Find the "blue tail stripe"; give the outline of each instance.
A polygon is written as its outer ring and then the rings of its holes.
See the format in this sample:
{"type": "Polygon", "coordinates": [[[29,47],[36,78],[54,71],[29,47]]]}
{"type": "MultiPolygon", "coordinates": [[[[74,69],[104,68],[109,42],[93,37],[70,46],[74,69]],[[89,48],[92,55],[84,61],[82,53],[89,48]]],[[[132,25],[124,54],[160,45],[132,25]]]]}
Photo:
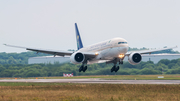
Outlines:
{"type": "Polygon", "coordinates": [[[76,34],[77,46],[78,50],[82,48],[83,48],[83,46],[79,32],[76,22],[75,25],[76,34]]]}

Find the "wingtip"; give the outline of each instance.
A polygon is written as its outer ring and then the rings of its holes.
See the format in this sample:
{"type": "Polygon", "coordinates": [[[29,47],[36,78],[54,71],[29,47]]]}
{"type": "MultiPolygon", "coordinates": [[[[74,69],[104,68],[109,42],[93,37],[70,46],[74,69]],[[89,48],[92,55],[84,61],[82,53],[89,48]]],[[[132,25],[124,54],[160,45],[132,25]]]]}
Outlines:
{"type": "Polygon", "coordinates": [[[8,44],[2,44],[6,46],[8,44]]]}

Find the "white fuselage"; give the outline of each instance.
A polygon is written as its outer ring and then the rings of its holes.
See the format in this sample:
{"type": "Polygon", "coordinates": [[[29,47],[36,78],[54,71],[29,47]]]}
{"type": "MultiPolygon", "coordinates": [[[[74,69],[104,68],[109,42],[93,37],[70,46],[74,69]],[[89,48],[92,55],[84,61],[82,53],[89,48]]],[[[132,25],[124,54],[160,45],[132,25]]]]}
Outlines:
{"type": "Polygon", "coordinates": [[[90,61],[103,60],[111,60],[117,57],[121,54],[125,55],[128,50],[128,48],[129,48],[126,40],[122,38],[115,38],[105,41],[95,44],[82,48],[79,50],[77,51],[82,52],[94,52],[98,54],[97,57],[90,61]]]}

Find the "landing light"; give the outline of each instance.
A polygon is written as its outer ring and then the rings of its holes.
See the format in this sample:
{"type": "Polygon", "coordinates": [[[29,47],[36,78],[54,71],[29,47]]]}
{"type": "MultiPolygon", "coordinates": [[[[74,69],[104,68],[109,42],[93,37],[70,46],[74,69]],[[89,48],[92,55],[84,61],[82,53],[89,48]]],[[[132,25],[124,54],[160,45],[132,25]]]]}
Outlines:
{"type": "Polygon", "coordinates": [[[95,55],[98,55],[100,53],[96,52],[95,55]]]}
{"type": "Polygon", "coordinates": [[[119,57],[119,58],[123,58],[124,56],[124,54],[120,54],[119,57]]]}

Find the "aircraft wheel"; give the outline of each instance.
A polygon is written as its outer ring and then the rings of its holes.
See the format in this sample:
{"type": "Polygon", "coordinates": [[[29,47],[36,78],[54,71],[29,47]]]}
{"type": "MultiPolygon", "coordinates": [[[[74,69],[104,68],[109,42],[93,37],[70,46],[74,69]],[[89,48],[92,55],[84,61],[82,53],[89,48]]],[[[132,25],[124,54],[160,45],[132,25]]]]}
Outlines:
{"type": "Polygon", "coordinates": [[[115,71],[115,67],[114,65],[111,69],[111,72],[115,71]]]}
{"type": "Polygon", "coordinates": [[[119,66],[118,65],[115,71],[116,73],[119,69],[119,66]]]}
{"type": "Polygon", "coordinates": [[[82,71],[84,66],[82,66],[79,68],[79,72],[81,72],[82,71]]]}
{"type": "Polygon", "coordinates": [[[119,61],[119,64],[123,64],[123,61],[119,61]]]}
{"type": "Polygon", "coordinates": [[[87,70],[87,66],[86,65],[83,69],[83,73],[84,72],[87,70]]]}

